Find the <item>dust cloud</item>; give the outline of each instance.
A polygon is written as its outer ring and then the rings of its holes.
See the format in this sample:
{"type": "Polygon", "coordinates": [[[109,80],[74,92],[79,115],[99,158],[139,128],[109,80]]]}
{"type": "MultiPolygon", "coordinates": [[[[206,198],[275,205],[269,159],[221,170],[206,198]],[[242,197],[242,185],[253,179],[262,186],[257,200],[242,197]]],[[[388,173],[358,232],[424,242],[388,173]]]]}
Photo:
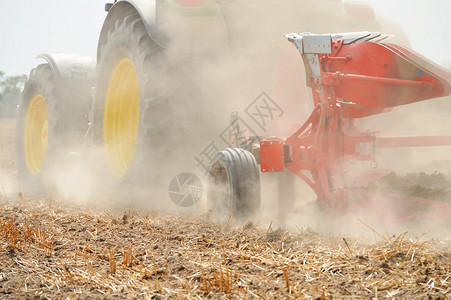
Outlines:
{"type": "Polygon", "coordinates": [[[1,187],[0,194],[6,198],[17,193],[19,189],[18,188],[17,183],[6,170],[2,170],[0,173],[0,177],[1,187]]]}
{"type": "MultiPolygon", "coordinates": [[[[100,204],[121,206],[133,205],[144,208],[152,207],[162,211],[186,213],[203,213],[209,210],[206,197],[207,178],[201,162],[208,165],[205,150],[212,144],[219,149],[228,147],[226,137],[231,113],[236,111],[249,127],[248,135],[254,132],[259,135],[286,137],[302,124],[310,114],[311,102],[305,80],[301,57],[291,44],[285,40],[284,35],[293,32],[327,33],[357,31],[377,31],[397,35],[399,43],[408,44],[406,36],[394,22],[375,14],[363,6],[362,11],[346,10],[341,1],[335,0],[276,1],[246,0],[208,1],[211,10],[220,9],[221,14],[212,24],[215,35],[211,36],[203,34],[208,17],[200,18],[194,27],[185,28],[180,25],[183,19],[171,20],[165,23],[165,30],[174,34],[164,58],[175,66],[168,74],[165,89],[174,87],[176,98],[180,102],[174,102],[157,116],[150,113],[149,117],[172,117],[172,129],[152,140],[161,149],[168,145],[167,150],[157,153],[150,164],[141,158],[135,162],[139,171],[127,180],[114,180],[105,170],[103,148],[92,142],[90,150],[62,165],[52,175],[52,185],[56,195],[84,205],[100,204]],[[169,181],[184,171],[200,176],[204,190],[203,196],[197,204],[189,208],[181,208],[170,200],[168,194],[169,181]],[[265,128],[250,118],[246,111],[264,91],[280,108],[284,115],[268,121],[265,128]]],[[[295,230],[302,227],[309,227],[326,232],[365,235],[373,232],[365,223],[376,228],[383,218],[390,219],[391,211],[387,208],[384,215],[373,215],[371,210],[361,211],[355,215],[333,221],[318,207],[317,197],[305,183],[291,174],[261,174],[262,184],[262,211],[253,221],[265,226],[269,224],[295,230]],[[279,189],[287,180],[295,186],[288,192],[279,189]]],[[[441,106],[449,107],[449,98],[415,104],[405,108],[366,120],[362,125],[385,134],[429,134],[435,132],[449,134],[450,122],[441,106]]],[[[434,171],[449,172],[449,168],[434,163],[442,159],[449,161],[449,152],[441,150],[401,150],[381,150],[379,164],[383,168],[398,165],[401,172],[434,171]]],[[[398,230],[391,226],[379,230],[395,234],[398,230]]],[[[382,205],[384,199],[374,199],[382,205]]]]}

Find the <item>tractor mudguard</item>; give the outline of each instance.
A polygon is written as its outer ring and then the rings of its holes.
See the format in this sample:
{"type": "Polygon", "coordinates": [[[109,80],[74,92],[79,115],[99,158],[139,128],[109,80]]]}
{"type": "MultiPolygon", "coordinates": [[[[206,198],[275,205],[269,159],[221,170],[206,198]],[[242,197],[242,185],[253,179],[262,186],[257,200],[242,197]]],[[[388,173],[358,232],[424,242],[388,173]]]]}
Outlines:
{"type": "Polygon", "coordinates": [[[196,52],[200,50],[205,50],[218,44],[227,42],[228,38],[227,29],[220,9],[215,0],[194,1],[168,0],[118,0],[110,9],[103,25],[99,39],[97,55],[97,60],[100,61],[101,49],[105,42],[107,37],[108,31],[115,26],[116,21],[129,15],[136,11],[140,16],[151,39],[158,45],[163,48],[175,48],[179,51],[186,52],[196,52]]]}
{"type": "Polygon", "coordinates": [[[25,85],[17,116],[16,135],[16,160],[18,168],[18,180],[26,192],[47,194],[54,188],[50,182],[55,170],[61,169],[61,164],[70,161],[74,158],[70,153],[81,153],[88,127],[87,115],[92,104],[91,90],[94,85],[95,69],[96,65],[91,57],[69,54],[42,54],[37,57],[46,61],[32,70],[25,85]]]}
{"type": "Polygon", "coordinates": [[[57,90],[57,95],[59,99],[64,99],[65,102],[78,103],[77,105],[89,106],[91,101],[91,89],[94,85],[95,73],[95,69],[96,65],[94,60],[90,57],[86,56],[71,54],[53,53],[55,54],[42,54],[37,57],[44,59],[49,65],[53,73],[57,90]]]}

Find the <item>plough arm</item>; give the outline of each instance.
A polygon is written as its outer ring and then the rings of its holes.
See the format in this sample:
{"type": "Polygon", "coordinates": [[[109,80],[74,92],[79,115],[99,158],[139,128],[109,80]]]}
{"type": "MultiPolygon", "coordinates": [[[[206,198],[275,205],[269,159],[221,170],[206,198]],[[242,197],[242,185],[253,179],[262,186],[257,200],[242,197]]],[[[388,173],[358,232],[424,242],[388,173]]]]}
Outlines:
{"type": "Polygon", "coordinates": [[[302,127],[285,140],[276,142],[263,140],[260,145],[261,168],[262,172],[275,172],[282,171],[284,167],[303,179],[315,192],[326,210],[334,214],[341,214],[347,200],[346,181],[347,163],[354,160],[375,161],[374,154],[362,153],[358,150],[363,144],[375,148],[451,145],[451,136],[377,137],[375,133],[359,132],[354,123],[355,119],[377,114],[397,106],[443,96],[451,94],[451,74],[408,48],[379,42],[385,37],[378,33],[362,32],[360,33],[324,35],[302,34],[288,34],[287,39],[295,44],[302,56],[306,70],[307,84],[312,90],[315,109],[302,127]]]}

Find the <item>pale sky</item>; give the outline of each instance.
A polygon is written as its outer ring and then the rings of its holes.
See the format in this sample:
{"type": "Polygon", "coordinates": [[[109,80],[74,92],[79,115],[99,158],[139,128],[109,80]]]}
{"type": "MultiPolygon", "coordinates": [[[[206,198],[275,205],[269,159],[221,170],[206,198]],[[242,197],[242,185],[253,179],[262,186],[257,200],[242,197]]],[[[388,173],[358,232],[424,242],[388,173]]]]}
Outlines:
{"type": "Polygon", "coordinates": [[[47,52],[62,52],[86,54],[95,57],[99,33],[106,15],[104,8],[105,0],[0,0],[1,5],[0,12],[0,69],[9,75],[28,74],[31,69],[43,61],[35,59],[37,55],[47,52]]]}
{"type": "Polygon", "coordinates": [[[388,17],[397,22],[407,35],[411,43],[412,48],[423,55],[442,65],[451,64],[451,0],[364,0],[373,6],[377,12],[388,17]]]}
{"type": "MultiPolygon", "coordinates": [[[[0,11],[0,69],[9,75],[28,74],[30,69],[41,62],[35,58],[38,54],[46,52],[63,52],[87,54],[95,58],[98,36],[106,14],[103,9],[106,0],[1,0],[2,5],[0,11]]],[[[407,34],[414,49],[438,63],[443,64],[451,62],[451,0],[365,0],[373,5],[378,12],[395,20],[407,34]]]]}

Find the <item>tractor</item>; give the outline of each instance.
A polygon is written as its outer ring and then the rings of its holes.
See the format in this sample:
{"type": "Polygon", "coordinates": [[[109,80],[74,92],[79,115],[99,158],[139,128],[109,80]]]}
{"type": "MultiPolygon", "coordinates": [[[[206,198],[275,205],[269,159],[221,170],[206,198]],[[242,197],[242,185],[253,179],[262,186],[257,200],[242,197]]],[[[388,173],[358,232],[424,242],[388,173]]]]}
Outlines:
{"type": "MultiPolygon", "coordinates": [[[[286,122],[311,120],[310,114],[316,107],[308,107],[309,89],[299,81],[310,77],[304,75],[303,68],[307,63],[299,60],[297,51],[283,38],[286,33],[295,30],[319,33],[359,31],[383,32],[395,35],[398,43],[408,46],[408,39],[395,23],[376,14],[370,5],[360,1],[318,0],[121,0],[105,4],[107,14],[99,36],[96,59],[72,54],[50,53],[39,55],[44,62],[31,71],[19,106],[16,127],[16,153],[17,173],[21,192],[33,194],[55,193],[55,182],[67,175],[66,168],[68,162],[83,165],[97,181],[95,190],[130,199],[130,191],[142,191],[146,196],[154,191],[167,189],[168,180],[184,169],[191,168],[194,155],[204,149],[204,144],[221,130],[222,123],[235,108],[264,90],[286,108],[286,122]]],[[[226,211],[235,214],[248,215],[258,210],[260,201],[258,193],[249,189],[242,176],[257,178],[256,161],[266,164],[263,148],[268,143],[271,155],[278,156],[276,165],[269,164],[270,169],[288,167],[289,158],[294,152],[280,139],[260,139],[257,144],[246,136],[247,146],[237,145],[233,155],[243,156],[247,162],[240,167],[241,176],[234,178],[243,183],[242,192],[237,192],[235,184],[226,194],[226,211]],[[253,198],[245,204],[238,204],[248,198],[253,198]]],[[[211,181],[222,182],[219,189],[211,188],[210,196],[222,199],[221,189],[229,189],[232,179],[226,169],[217,167],[218,159],[217,155],[206,170],[211,181]]],[[[320,197],[329,201],[336,196],[327,180],[317,186],[310,184],[320,197]]],[[[288,127],[280,124],[273,129],[268,129],[267,136],[289,132],[288,127]]],[[[162,194],[156,194],[155,201],[162,202],[162,194]]],[[[170,201],[164,201],[163,206],[171,206],[170,201]]],[[[321,102],[318,95],[314,105],[321,102]]],[[[384,106],[370,111],[383,110],[384,106]]],[[[210,203],[214,208],[218,201],[210,203]]]]}

